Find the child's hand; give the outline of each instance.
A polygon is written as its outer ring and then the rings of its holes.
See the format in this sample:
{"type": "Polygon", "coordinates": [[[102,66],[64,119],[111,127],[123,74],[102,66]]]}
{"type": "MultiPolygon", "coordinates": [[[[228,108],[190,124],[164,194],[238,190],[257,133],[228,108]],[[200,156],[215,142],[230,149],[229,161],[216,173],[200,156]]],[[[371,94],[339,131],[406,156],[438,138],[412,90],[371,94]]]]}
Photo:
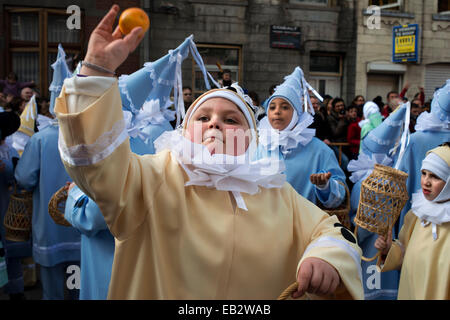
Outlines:
{"type": "Polygon", "coordinates": [[[304,260],[301,265],[297,277],[298,287],[297,291],[292,294],[292,298],[298,298],[305,294],[306,292],[318,295],[328,295],[333,294],[340,283],[340,278],[338,273],[333,266],[321,259],[312,257],[304,260]]]}
{"type": "Polygon", "coordinates": [[[314,184],[318,186],[325,186],[330,178],[331,178],[331,172],[327,172],[329,173],[323,173],[311,174],[310,177],[310,181],[314,184]]]}
{"type": "MultiPolygon", "coordinates": [[[[113,33],[113,25],[116,17],[119,11],[119,6],[114,5],[104,17],[91,34],[89,39],[88,48],[85,60],[90,63],[98,65],[109,70],[114,71],[125,61],[129,54],[135,50],[143,38],[140,34],[142,29],[141,27],[134,28],[129,34],[124,37],[117,25],[113,33]]],[[[81,74],[89,75],[102,76],[108,75],[82,66],[81,74]]]]}
{"type": "Polygon", "coordinates": [[[392,243],[392,232],[390,229],[388,233],[387,237],[379,236],[375,242],[374,247],[380,251],[383,255],[387,255],[391,247],[392,243]]]}

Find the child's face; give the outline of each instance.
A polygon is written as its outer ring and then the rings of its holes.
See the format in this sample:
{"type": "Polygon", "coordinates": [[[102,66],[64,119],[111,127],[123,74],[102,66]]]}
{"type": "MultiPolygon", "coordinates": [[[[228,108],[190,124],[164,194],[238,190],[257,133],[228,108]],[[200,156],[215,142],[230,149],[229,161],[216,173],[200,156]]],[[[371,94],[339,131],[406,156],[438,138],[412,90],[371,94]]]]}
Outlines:
{"type": "Polygon", "coordinates": [[[185,135],[188,139],[195,143],[202,144],[207,147],[211,154],[226,154],[234,156],[238,156],[244,154],[248,147],[250,142],[250,136],[249,125],[244,115],[234,103],[224,98],[211,98],[202,103],[194,113],[188,123],[185,135]]]}
{"type": "Polygon", "coordinates": [[[281,130],[285,129],[288,126],[292,119],[294,110],[292,106],[285,99],[279,98],[274,98],[270,103],[268,110],[268,119],[270,124],[274,129],[281,130]]]}
{"type": "Polygon", "coordinates": [[[429,170],[423,169],[421,172],[421,185],[423,193],[425,197],[428,201],[431,201],[435,199],[440,193],[444,187],[446,182],[438,177],[433,173],[429,170]]]}

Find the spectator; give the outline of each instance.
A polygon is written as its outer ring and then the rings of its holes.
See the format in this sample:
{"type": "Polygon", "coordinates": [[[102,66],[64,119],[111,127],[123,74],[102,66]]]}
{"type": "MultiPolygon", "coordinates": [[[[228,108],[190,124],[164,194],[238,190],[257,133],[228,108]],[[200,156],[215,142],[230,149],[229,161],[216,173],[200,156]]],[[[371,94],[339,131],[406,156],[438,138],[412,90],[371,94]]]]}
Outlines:
{"type": "Polygon", "coordinates": [[[324,101],[324,106],[325,108],[327,118],[329,116],[330,116],[333,106],[332,107],[333,99],[334,98],[326,98],[324,101]]]}
{"type": "Polygon", "coordinates": [[[384,105],[384,103],[381,96],[376,96],[378,97],[375,97],[372,101],[378,106],[380,113],[382,112],[384,105]]]}
{"type": "Polygon", "coordinates": [[[0,92],[0,112],[3,112],[4,110],[4,108],[7,102],[6,101],[6,94],[5,94],[2,92],[0,92]]]}
{"type": "Polygon", "coordinates": [[[358,116],[358,105],[352,104],[348,109],[348,119],[350,123],[348,127],[347,134],[347,141],[350,145],[349,150],[349,155],[350,159],[357,159],[359,153],[361,133],[361,128],[359,125],[360,120],[362,120],[358,116]]]}
{"type": "Polygon", "coordinates": [[[0,80],[0,87],[3,87],[2,92],[8,95],[16,96],[17,97],[21,95],[20,91],[24,88],[27,87],[34,87],[35,85],[34,81],[28,82],[18,82],[17,76],[14,72],[10,72],[8,75],[6,80],[0,80]]]}
{"type": "Polygon", "coordinates": [[[410,133],[414,133],[415,131],[415,127],[417,120],[417,119],[421,112],[422,111],[420,106],[419,105],[415,103],[411,103],[410,116],[410,122],[409,127],[410,133]]]}
{"type": "Polygon", "coordinates": [[[264,118],[266,115],[265,109],[260,105],[260,102],[258,94],[254,91],[250,91],[249,93],[248,91],[248,96],[252,99],[253,105],[255,108],[255,117],[258,123],[262,118],[264,118]]]}
{"type": "Polygon", "coordinates": [[[382,112],[381,112],[385,119],[386,118],[387,118],[391,112],[393,112],[401,103],[402,99],[401,99],[396,91],[390,91],[387,95],[387,103],[383,108],[382,112]]]}
{"type": "Polygon", "coordinates": [[[346,142],[347,136],[347,128],[349,124],[348,120],[347,120],[344,100],[338,97],[333,99],[332,104],[331,102],[332,108],[330,114],[327,118],[328,122],[331,132],[330,140],[333,142],[346,142]]]}
{"type": "Polygon", "coordinates": [[[183,98],[185,110],[187,111],[187,110],[190,106],[193,100],[193,96],[192,89],[188,86],[184,86],[182,90],[183,90],[183,98]]]}
{"type": "Polygon", "coordinates": [[[382,123],[383,119],[379,111],[379,109],[377,105],[373,102],[368,101],[370,102],[365,103],[364,107],[363,108],[363,113],[364,119],[358,123],[361,128],[361,140],[365,138],[369,132],[377,127],[382,123]]]}
{"type": "MultiPolygon", "coordinates": [[[[419,92],[415,94],[412,102],[413,102],[419,105],[419,106],[423,106],[425,102],[425,98],[424,89],[423,87],[418,86],[419,92]],[[418,103],[413,101],[417,99],[418,99],[418,103]]],[[[399,96],[400,98],[404,100],[404,102],[407,102],[408,100],[405,101],[405,95],[408,90],[410,87],[409,81],[408,83],[407,81],[401,92],[399,96]]]]}
{"type": "MultiPolygon", "coordinates": [[[[337,97],[332,100],[332,108],[330,113],[327,118],[328,123],[330,130],[331,135],[330,135],[329,139],[332,143],[334,142],[343,143],[347,142],[347,132],[349,123],[347,119],[344,100],[338,97],[337,97]]],[[[349,161],[346,155],[348,152],[347,148],[344,147],[341,156],[341,162],[340,164],[345,172],[349,161]]],[[[335,146],[331,146],[335,153],[337,159],[339,159],[339,149],[335,146]]]]}
{"type": "Polygon", "coordinates": [[[32,89],[29,87],[24,87],[21,91],[20,96],[25,102],[29,102],[29,101],[33,95],[34,94],[32,89]]]}
{"type": "Polygon", "coordinates": [[[352,102],[352,106],[357,106],[357,116],[360,118],[362,118],[363,114],[363,106],[365,102],[365,100],[364,96],[360,95],[356,95],[352,102]]]}
{"type": "Polygon", "coordinates": [[[327,118],[325,108],[321,107],[319,100],[315,97],[311,97],[311,102],[314,109],[315,114],[314,115],[314,121],[310,128],[315,128],[316,130],[316,137],[321,140],[328,144],[331,142],[328,139],[330,133],[327,121],[327,118]]]}
{"type": "Polygon", "coordinates": [[[4,106],[5,111],[12,111],[16,113],[16,114],[20,116],[23,111],[25,107],[25,103],[23,99],[19,97],[13,97],[10,101],[6,103],[5,108],[4,106]]]}
{"type": "Polygon", "coordinates": [[[232,70],[226,69],[223,72],[222,77],[223,78],[218,81],[221,86],[223,87],[232,86],[230,85],[236,81],[234,81],[232,80],[232,76],[231,71],[232,70]]]}

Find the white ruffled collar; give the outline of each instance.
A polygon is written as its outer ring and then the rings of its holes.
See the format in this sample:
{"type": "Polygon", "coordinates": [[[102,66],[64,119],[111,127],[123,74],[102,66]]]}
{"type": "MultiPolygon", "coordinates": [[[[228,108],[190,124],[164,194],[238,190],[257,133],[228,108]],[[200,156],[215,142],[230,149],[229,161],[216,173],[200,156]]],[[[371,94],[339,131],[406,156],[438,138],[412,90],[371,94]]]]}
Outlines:
{"type": "Polygon", "coordinates": [[[278,158],[249,159],[248,152],[244,155],[238,157],[222,154],[217,154],[211,155],[208,149],[203,145],[194,143],[182,136],[182,129],[170,131],[166,131],[154,141],[156,153],[168,148],[183,168],[189,177],[189,181],[184,185],[188,186],[193,185],[211,187],[219,190],[232,192],[238,207],[244,210],[248,210],[242,197],[241,192],[247,193],[253,195],[260,191],[260,187],[267,188],[281,188],[286,180],[286,176],[282,173],[285,169],[284,162],[278,158]]]}
{"type": "Polygon", "coordinates": [[[275,151],[279,146],[283,155],[289,154],[291,150],[296,148],[299,143],[305,147],[312,139],[315,135],[315,129],[307,128],[314,122],[314,118],[307,112],[303,112],[299,117],[297,124],[293,129],[280,131],[273,128],[270,124],[267,116],[260,121],[259,128],[259,140],[261,144],[269,150],[275,151]]]}
{"type": "Polygon", "coordinates": [[[422,112],[417,119],[416,125],[415,126],[415,130],[418,131],[431,131],[450,132],[450,121],[446,120],[442,120],[438,118],[435,114],[427,112],[422,112]]]}
{"type": "Polygon", "coordinates": [[[412,204],[411,209],[414,214],[421,220],[423,226],[427,226],[430,222],[432,225],[433,240],[437,240],[437,231],[436,225],[441,225],[439,224],[450,222],[450,201],[443,203],[437,203],[427,200],[424,196],[422,191],[412,194],[412,204]]]}
{"type": "Polygon", "coordinates": [[[144,129],[150,125],[156,125],[161,124],[168,121],[165,115],[163,110],[161,110],[159,98],[154,100],[146,101],[143,105],[141,109],[133,115],[133,113],[127,110],[123,110],[124,118],[126,125],[127,130],[129,135],[134,138],[138,137],[145,141],[149,136],[147,132],[144,129]]]}
{"type": "Polygon", "coordinates": [[[381,154],[375,153],[369,156],[364,153],[360,153],[357,160],[351,160],[347,167],[348,171],[352,173],[349,179],[354,183],[357,183],[358,181],[366,179],[373,171],[375,164],[379,164],[387,166],[392,166],[393,161],[390,157],[385,154],[381,154]]]}

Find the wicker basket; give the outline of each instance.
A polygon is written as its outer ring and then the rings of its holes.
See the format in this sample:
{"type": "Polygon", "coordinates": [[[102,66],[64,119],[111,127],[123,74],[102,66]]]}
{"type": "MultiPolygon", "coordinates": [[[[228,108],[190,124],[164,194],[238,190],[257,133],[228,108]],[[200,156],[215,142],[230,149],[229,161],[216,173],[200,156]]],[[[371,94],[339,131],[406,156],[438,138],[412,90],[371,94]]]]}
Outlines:
{"type": "Polygon", "coordinates": [[[32,223],[32,217],[33,205],[32,192],[28,192],[24,191],[18,192],[16,185],[12,194],[11,194],[8,208],[4,218],[5,235],[5,239],[18,242],[27,241],[30,239],[32,223]]]}
{"type": "Polygon", "coordinates": [[[48,206],[48,210],[50,215],[56,224],[63,226],[71,226],[71,224],[66,220],[64,216],[65,208],[65,204],[67,199],[68,193],[68,186],[63,186],[52,196],[49,202],[48,206]]]}
{"type": "Polygon", "coordinates": [[[350,194],[347,186],[341,182],[339,180],[338,182],[345,187],[346,194],[345,198],[343,202],[339,207],[335,208],[325,208],[318,200],[318,202],[317,206],[321,209],[326,212],[330,215],[336,215],[342,225],[349,229],[351,228],[350,217],[349,219],[350,205],[350,194]]]}
{"type": "Polygon", "coordinates": [[[400,213],[409,197],[406,188],[406,181],[408,174],[399,170],[376,163],[372,174],[362,182],[359,205],[355,219],[355,224],[369,231],[385,236],[395,223],[399,217],[400,213]]]}
{"type": "MultiPolygon", "coordinates": [[[[358,209],[354,221],[356,226],[354,232],[357,236],[357,228],[361,227],[371,232],[376,233],[382,236],[386,236],[396,222],[405,204],[409,197],[406,186],[406,180],[409,175],[404,172],[384,165],[376,164],[372,173],[362,182],[358,209]]],[[[363,261],[372,261],[378,257],[377,266],[379,269],[381,252],[378,252],[374,257],[370,258],[362,257],[363,261]]]]}

